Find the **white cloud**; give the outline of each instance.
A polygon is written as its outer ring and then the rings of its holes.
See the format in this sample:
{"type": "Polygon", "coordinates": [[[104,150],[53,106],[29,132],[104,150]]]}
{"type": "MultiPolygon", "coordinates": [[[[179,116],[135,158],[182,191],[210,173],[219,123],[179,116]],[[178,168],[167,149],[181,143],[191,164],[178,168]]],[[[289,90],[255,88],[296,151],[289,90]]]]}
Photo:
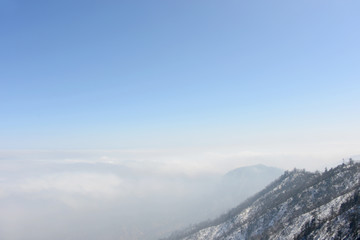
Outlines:
{"type": "Polygon", "coordinates": [[[120,178],[114,175],[108,174],[80,173],[63,173],[59,174],[44,176],[39,178],[27,179],[26,182],[20,185],[20,190],[24,192],[56,191],[70,194],[89,195],[87,196],[97,197],[101,196],[104,197],[116,195],[120,186],[122,182],[120,178]]]}

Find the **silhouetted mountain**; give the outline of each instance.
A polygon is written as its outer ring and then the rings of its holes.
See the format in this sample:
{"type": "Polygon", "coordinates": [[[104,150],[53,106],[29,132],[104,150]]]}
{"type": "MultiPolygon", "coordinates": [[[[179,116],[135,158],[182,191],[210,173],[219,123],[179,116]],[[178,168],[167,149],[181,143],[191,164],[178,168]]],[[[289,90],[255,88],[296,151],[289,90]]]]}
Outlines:
{"type": "Polygon", "coordinates": [[[284,171],[278,168],[266,166],[261,164],[243,167],[232,170],[225,174],[222,179],[219,187],[216,193],[216,198],[219,205],[227,206],[227,208],[222,210],[223,212],[237,205],[248,198],[261,190],[281,175],[284,171]]]}
{"type": "Polygon", "coordinates": [[[257,164],[259,165],[254,165],[250,166],[242,167],[229,171],[225,176],[227,178],[241,178],[245,180],[249,177],[252,177],[256,175],[258,176],[265,177],[270,176],[271,179],[274,175],[278,175],[280,176],[283,172],[284,171],[278,168],[266,166],[262,164],[257,164]]]}

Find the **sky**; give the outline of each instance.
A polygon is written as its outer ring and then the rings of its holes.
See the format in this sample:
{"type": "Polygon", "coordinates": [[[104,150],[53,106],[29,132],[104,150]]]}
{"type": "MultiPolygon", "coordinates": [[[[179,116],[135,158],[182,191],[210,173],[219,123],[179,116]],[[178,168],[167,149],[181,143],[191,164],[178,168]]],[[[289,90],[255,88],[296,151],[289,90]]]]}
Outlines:
{"type": "MultiPolygon", "coordinates": [[[[86,1],[82,0],[44,1],[0,0],[0,147],[1,159],[23,156],[26,151],[41,155],[42,151],[49,151],[70,158],[79,152],[85,156],[92,151],[118,151],[130,151],[134,154],[125,158],[145,162],[149,158],[176,159],[177,163],[190,171],[195,163],[213,163],[210,168],[214,170],[226,159],[230,159],[224,171],[236,166],[261,162],[284,168],[296,167],[319,168],[346,157],[359,154],[360,52],[360,1],[306,1],[214,1],[86,1]],[[144,152],[159,152],[149,157],[144,152]]],[[[116,158],[124,158],[122,154],[116,153],[116,158]]]]}
{"type": "MultiPolygon", "coordinates": [[[[224,174],[239,167],[260,164],[282,169],[305,168],[312,171],[333,167],[350,157],[360,161],[360,30],[360,2],[355,0],[306,0],[300,1],[278,0],[207,0],[155,1],[67,0],[0,0],[0,213],[0,238],[5,240],[54,239],[140,239],[149,240],[224,212],[240,200],[231,198],[231,194],[239,192],[228,188],[230,195],[222,195],[224,174]]],[[[240,191],[244,198],[255,192],[254,181],[239,181],[254,192],[240,191]]]]}

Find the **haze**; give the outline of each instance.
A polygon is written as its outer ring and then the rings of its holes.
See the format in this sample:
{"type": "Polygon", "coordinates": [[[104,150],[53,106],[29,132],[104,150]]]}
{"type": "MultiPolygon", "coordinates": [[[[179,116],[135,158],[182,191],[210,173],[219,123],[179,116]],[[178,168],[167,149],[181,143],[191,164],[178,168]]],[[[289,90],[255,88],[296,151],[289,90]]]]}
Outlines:
{"type": "MultiPolygon", "coordinates": [[[[218,194],[224,174],[239,167],[261,164],[282,169],[302,168],[318,170],[334,166],[346,158],[359,156],[360,116],[360,30],[360,3],[356,1],[93,1],[46,1],[0,0],[0,212],[0,238],[5,240],[24,239],[155,239],[181,227],[221,214],[241,199],[226,188],[227,199],[218,194]]],[[[263,178],[245,185],[265,185],[263,178]]],[[[259,188],[244,192],[244,198],[259,188]]]]}

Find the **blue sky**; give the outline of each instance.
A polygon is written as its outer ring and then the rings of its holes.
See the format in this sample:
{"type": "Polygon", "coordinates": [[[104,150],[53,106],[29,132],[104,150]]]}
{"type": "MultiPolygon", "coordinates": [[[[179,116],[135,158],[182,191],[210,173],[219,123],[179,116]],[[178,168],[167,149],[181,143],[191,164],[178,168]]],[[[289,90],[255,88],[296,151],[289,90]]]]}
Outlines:
{"type": "Polygon", "coordinates": [[[349,154],[357,154],[359,149],[360,57],[360,3],[356,1],[121,1],[41,1],[0,0],[0,149],[107,149],[217,146],[222,145],[247,146],[253,150],[262,147],[285,149],[289,142],[300,145],[310,143],[322,145],[324,153],[328,147],[336,148],[337,144],[349,154]]]}

